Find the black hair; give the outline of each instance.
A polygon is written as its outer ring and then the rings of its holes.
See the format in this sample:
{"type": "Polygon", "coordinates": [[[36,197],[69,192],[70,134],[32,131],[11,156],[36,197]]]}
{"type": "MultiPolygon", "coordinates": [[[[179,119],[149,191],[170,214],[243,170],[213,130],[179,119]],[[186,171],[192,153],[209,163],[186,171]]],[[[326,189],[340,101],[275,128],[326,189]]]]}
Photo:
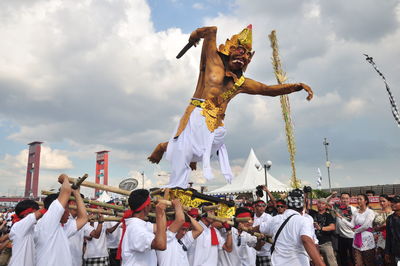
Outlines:
{"type": "Polygon", "coordinates": [[[149,195],[149,191],[145,189],[139,189],[132,191],[129,197],[128,201],[129,207],[133,210],[137,209],[139,207],[148,199],[149,195]]]}
{"type": "Polygon", "coordinates": [[[25,200],[23,200],[18,203],[15,208],[15,213],[18,217],[19,216],[21,212],[25,211],[27,209],[31,208],[37,210],[39,209],[39,205],[35,201],[27,199],[25,200]]]}
{"type": "Polygon", "coordinates": [[[245,207],[240,207],[238,208],[237,208],[235,212],[235,216],[236,216],[242,213],[250,213],[252,217],[253,215],[253,214],[251,210],[245,207]]]}
{"type": "Polygon", "coordinates": [[[368,190],[364,193],[366,194],[370,194],[375,195],[375,191],[371,190],[368,190]]]}
{"type": "Polygon", "coordinates": [[[341,196],[345,195],[349,195],[347,196],[351,197],[350,193],[346,192],[342,192],[341,195],[341,196]]]}
{"type": "Polygon", "coordinates": [[[381,194],[379,197],[385,198],[387,201],[390,201],[390,197],[386,194],[381,194]]]}
{"type": "Polygon", "coordinates": [[[366,202],[367,207],[368,206],[370,202],[368,196],[365,194],[360,194],[357,196],[362,196],[366,202]]]}
{"type": "Polygon", "coordinates": [[[60,193],[54,193],[56,194],[52,194],[48,195],[43,201],[45,210],[46,209],[50,209],[49,208],[52,202],[58,198],[59,194],[60,193]]]}
{"type": "MultiPolygon", "coordinates": [[[[236,216],[242,213],[250,213],[251,218],[252,217],[254,216],[252,211],[245,207],[241,207],[237,208],[235,212],[235,216],[236,216]]],[[[234,224],[235,228],[236,227],[238,226],[238,222],[235,221],[234,224]]]]}

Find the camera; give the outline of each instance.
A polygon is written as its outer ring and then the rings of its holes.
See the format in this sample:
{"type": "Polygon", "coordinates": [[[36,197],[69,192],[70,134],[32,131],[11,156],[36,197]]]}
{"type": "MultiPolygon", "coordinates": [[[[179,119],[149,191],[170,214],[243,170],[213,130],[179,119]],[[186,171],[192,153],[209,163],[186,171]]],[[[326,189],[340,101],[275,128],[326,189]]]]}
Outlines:
{"type": "Polygon", "coordinates": [[[304,186],[303,190],[305,194],[306,193],[311,193],[312,191],[312,190],[311,186],[304,186]]]}
{"type": "Polygon", "coordinates": [[[264,193],[263,194],[263,189],[261,185],[260,185],[256,187],[256,193],[255,193],[258,197],[262,198],[260,197],[263,197],[264,193]]]}

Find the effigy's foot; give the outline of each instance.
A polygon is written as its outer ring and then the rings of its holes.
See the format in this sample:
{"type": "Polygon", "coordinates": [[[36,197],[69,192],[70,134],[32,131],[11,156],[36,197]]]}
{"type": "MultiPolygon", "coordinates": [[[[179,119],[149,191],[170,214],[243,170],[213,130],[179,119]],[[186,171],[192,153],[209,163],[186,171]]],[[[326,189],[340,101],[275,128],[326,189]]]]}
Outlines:
{"type": "Polygon", "coordinates": [[[197,169],[197,162],[191,162],[190,165],[191,170],[194,171],[197,169]]]}
{"type": "Polygon", "coordinates": [[[162,157],[166,150],[168,145],[168,142],[164,142],[157,145],[157,146],[149,157],[147,158],[150,162],[158,164],[161,161],[162,157]]]}

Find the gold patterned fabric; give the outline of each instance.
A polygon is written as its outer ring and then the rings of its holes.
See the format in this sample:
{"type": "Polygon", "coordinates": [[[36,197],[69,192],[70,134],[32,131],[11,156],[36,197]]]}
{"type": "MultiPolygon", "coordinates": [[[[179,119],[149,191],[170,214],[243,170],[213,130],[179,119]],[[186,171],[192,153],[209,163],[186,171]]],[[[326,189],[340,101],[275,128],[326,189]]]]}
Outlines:
{"type": "MultiPolygon", "coordinates": [[[[212,99],[207,99],[204,101],[197,99],[191,99],[190,104],[194,106],[202,108],[201,114],[205,117],[206,122],[208,129],[212,132],[219,127],[224,125],[223,120],[225,116],[224,109],[220,107],[215,104],[212,97],[212,99]]],[[[231,99],[235,94],[237,90],[245,81],[245,77],[241,76],[234,84],[231,89],[223,93],[219,96],[225,101],[231,99]]]]}

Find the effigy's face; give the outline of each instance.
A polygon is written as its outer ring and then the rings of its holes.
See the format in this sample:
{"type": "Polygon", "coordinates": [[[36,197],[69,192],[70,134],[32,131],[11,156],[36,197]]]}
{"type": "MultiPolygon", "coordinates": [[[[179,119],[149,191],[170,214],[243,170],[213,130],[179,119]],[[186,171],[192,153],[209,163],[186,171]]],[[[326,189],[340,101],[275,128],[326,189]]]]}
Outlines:
{"type": "Polygon", "coordinates": [[[233,71],[241,70],[245,70],[247,66],[250,62],[252,57],[252,52],[247,50],[245,47],[239,45],[237,46],[232,46],[230,47],[230,51],[228,65],[230,70],[235,70],[233,71]]]}

